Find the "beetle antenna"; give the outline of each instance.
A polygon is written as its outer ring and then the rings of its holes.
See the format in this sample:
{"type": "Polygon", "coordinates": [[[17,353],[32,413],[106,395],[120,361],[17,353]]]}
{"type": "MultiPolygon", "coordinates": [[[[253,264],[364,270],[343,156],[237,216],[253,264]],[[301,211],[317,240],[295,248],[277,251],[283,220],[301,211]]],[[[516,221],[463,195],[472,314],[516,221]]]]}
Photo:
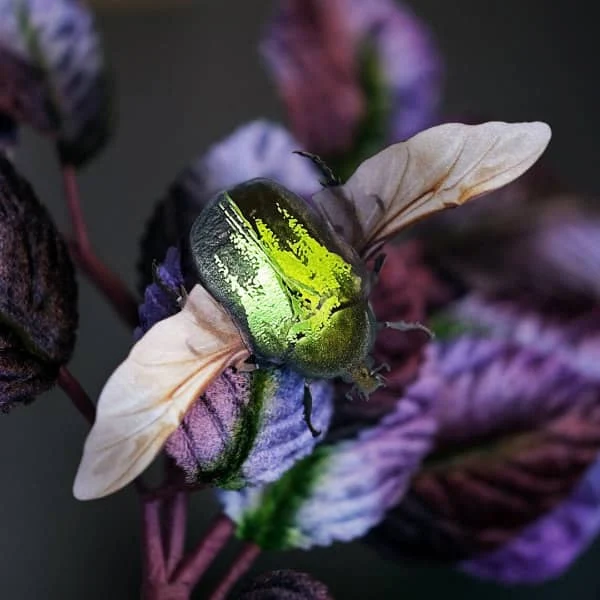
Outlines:
{"type": "Polygon", "coordinates": [[[435,339],[435,333],[430,329],[421,323],[417,322],[408,322],[402,321],[392,322],[387,321],[378,323],[380,329],[388,328],[404,332],[415,331],[421,331],[428,335],[431,339],[435,339]]]}
{"type": "Polygon", "coordinates": [[[340,178],[335,175],[330,167],[325,162],[322,158],[315,154],[303,151],[294,151],[293,153],[309,159],[319,170],[325,179],[320,182],[323,187],[334,187],[342,184],[340,178]]]}
{"type": "Polygon", "coordinates": [[[305,379],[304,386],[303,402],[304,414],[304,418],[305,422],[313,437],[317,437],[321,434],[320,430],[315,429],[311,421],[312,411],[312,396],[309,383],[305,379]]]}

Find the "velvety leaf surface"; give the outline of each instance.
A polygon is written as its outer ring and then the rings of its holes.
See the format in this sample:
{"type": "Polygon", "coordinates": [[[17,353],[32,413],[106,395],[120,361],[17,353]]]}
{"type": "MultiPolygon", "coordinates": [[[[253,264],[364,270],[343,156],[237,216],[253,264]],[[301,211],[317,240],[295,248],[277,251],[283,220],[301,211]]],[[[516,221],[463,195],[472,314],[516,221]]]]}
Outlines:
{"type": "Polygon", "coordinates": [[[545,311],[535,310],[522,303],[506,300],[490,300],[479,294],[471,293],[450,307],[446,313],[460,324],[469,327],[473,326],[484,329],[487,336],[508,340],[545,355],[553,355],[582,375],[595,382],[600,382],[600,311],[596,308],[579,311],[545,311]]]}
{"type": "Polygon", "coordinates": [[[335,541],[349,541],[363,535],[383,518],[385,511],[396,504],[405,492],[411,477],[430,448],[435,432],[435,422],[430,413],[432,395],[428,378],[426,374],[412,387],[393,412],[389,414],[376,426],[362,430],[355,438],[321,444],[311,455],[298,463],[276,482],[263,488],[248,488],[239,492],[228,492],[221,494],[226,513],[238,524],[237,536],[253,542],[266,549],[303,548],[329,545],[335,541]]]}
{"type": "Polygon", "coordinates": [[[247,582],[235,597],[238,600],[333,600],[325,585],[308,574],[291,570],[276,570],[259,575],[247,582]]]}
{"type": "MultiPolygon", "coordinates": [[[[183,470],[189,483],[206,482],[228,489],[237,489],[245,486],[269,483],[278,479],[298,460],[310,454],[319,440],[312,435],[305,422],[303,402],[304,378],[286,368],[262,368],[252,373],[237,373],[227,370],[218,378],[190,409],[179,428],[168,439],[165,450],[183,470]]],[[[332,414],[332,390],[329,382],[322,381],[311,384],[313,404],[311,421],[317,430],[327,431],[332,414]]]]}
{"type": "Polygon", "coordinates": [[[50,386],[60,366],[69,360],[74,346],[77,326],[77,291],[73,267],[66,246],[47,212],[37,199],[31,187],[16,171],[8,160],[0,156],[0,327],[2,331],[0,362],[3,366],[1,404],[31,396],[50,386]]]}
{"type": "Polygon", "coordinates": [[[434,346],[432,360],[438,364],[431,369],[438,376],[435,411],[439,429],[435,449],[413,480],[410,490],[402,502],[392,510],[371,539],[381,547],[404,556],[457,560],[491,551],[508,543],[541,517],[556,508],[571,495],[588,467],[595,462],[600,444],[600,388],[553,356],[546,356],[504,341],[464,337],[452,343],[434,346]]]}
{"type": "Polygon", "coordinates": [[[538,308],[571,312],[596,305],[600,289],[598,285],[598,252],[600,236],[600,213],[593,199],[564,192],[564,187],[541,163],[514,182],[457,211],[447,211],[425,220],[416,227],[416,234],[424,243],[428,264],[456,282],[459,291],[473,289],[492,297],[517,300],[538,308]]]}

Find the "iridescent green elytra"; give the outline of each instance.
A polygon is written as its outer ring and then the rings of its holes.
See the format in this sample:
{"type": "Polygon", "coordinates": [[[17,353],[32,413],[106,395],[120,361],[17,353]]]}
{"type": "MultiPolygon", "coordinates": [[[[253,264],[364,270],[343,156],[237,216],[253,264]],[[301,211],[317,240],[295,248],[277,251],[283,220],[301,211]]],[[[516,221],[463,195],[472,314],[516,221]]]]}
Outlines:
{"type": "Polygon", "coordinates": [[[257,361],[288,365],[307,378],[331,378],[339,376],[354,381],[365,394],[378,386],[379,379],[369,368],[369,356],[377,329],[374,315],[367,299],[371,276],[356,252],[315,215],[303,199],[269,179],[254,179],[231,188],[217,195],[206,207],[195,221],[190,234],[192,253],[202,283],[234,318],[257,361]]]}

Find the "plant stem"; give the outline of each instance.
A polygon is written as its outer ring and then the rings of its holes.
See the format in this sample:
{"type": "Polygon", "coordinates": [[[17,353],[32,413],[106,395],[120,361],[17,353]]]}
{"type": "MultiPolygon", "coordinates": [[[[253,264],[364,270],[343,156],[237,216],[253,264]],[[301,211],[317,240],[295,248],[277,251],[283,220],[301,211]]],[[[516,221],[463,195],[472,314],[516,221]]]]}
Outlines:
{"type": "Polygon", "coordinates": [[[160,512],[162,501],[158,500],[142,500],[143,538],[143,555],[144,579],[149,582],[166,583],[166,571],[160,521],[160,512]]]}
{"type": "Polygon", "coordinates": [[[75,168],[71,165],[65,163],[62,167],[63,182],[73,233],[73,239],[69,246],[74,261],[79,267],[104,295],[121,318],[132,328],[136,327],[138,323],[137,301],[122,280],[114,273],[96,256],[90,242],[81,206],[80,197],[75,168]]]}
{"type": "Polygon", "coordinates": [[[222,549],[232,536],[234,529],[234,524],[226,515],[219,515],[205,536],[199,544],[181,564],[177,568],[173,576],[173,580],[187,585],[192,589],[200,578],[208,568],[216,556],[222,549]]]}
{"type": "Polygon", "coordinates": [[[229,592],[233,587],[242,575],[246,573],[259,555],[261,551],[260,547],[253,543],[246,543],[237,558],[231,566],[223,579],[210,597],[210,600],[224,600],[229,592]]]}
{"type": "Polygon", "coordinates": [[[185,491],[178,491],[168,502],[166,508],[166,534],[168,534],[168,544],[166,548],[167,558],[166,568],[168,576],[172,575],[182,558],[184,553],[185,546],[188,504],[188,493],[185,491]]]}
{"type": "Polygon", "coordinates": [[[73,404],[84,418],[91,424],[94,423],[96,411],[95,406],[77,379],[71,373],[66,366],[62,366],[59,371],[58,379],[57,381],[59,385],[71,400],[73,404]]]}

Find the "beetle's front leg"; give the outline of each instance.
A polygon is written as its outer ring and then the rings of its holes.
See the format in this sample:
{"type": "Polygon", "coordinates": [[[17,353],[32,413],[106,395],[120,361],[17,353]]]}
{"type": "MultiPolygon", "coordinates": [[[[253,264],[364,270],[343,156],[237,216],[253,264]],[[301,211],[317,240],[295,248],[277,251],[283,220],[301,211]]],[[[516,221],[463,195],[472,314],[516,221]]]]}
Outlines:
{"type": "Polygon", "coordinates": [[[402,321],[392,322],[386,321],[384,322],[378,323],[379,328],[382,329],[388,328],[404,332],[415,331],[421,331],[429,336],[430,340],[435,338],[435,333],[424,325],[420,323],[416,322],[408,322],[402,321]]]}
{"type": "Polygon", "coordinates": [[[304,414],[304,418],[305,422],[313,437],[318,437],[321,433],[321,431],[316,429],[313,425],[311,421],[312,411],[312,396],[310,388],[310,384],[305,379],[304,384],[303,404],[304,414]]]}

